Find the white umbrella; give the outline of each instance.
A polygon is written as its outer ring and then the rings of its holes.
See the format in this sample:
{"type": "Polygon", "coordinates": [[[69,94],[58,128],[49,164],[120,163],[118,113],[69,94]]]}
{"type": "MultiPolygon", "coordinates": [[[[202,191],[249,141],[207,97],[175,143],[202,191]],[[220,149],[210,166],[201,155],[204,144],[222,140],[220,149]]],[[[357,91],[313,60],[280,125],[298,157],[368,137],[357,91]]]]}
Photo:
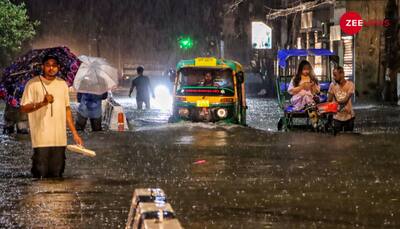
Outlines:
{"type": "Polygon", "coordinates": [[[78,92],[85,93],[95,94],[100,95],[108,91],[116,88],[118,84],[118,73],[117,69],[111,66],[106,60],[102,58],[83,56],[79,56],[79,58],[82,62],[76,75],[74,81],[73,86],[78,92]]]}

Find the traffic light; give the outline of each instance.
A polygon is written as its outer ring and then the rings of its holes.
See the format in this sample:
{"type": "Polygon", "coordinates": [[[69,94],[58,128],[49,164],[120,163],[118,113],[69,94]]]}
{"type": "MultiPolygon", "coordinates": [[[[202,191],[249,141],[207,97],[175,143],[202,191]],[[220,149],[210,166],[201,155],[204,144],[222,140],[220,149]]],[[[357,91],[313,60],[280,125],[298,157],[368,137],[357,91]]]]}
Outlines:
{"type": "Polygon", "coordinates": [[[192,38],[188,36],[186,37],[180,37],[178,38],[178,42],[180,49],[186,49],[184,50],[190,49],[192,48],[194,43],[192,38]]]}

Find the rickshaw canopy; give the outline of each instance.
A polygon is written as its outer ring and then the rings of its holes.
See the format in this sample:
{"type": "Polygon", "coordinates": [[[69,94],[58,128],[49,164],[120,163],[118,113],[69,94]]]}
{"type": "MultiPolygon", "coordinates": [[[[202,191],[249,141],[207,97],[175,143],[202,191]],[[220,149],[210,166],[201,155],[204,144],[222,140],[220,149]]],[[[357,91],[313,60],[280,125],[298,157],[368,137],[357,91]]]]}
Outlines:
{"type": "Polygon", "coordinates": [[[286,62],[289,57],[296,56],[332,56],[336,55],[335,53],[327,49],[283,49],[278,51],[278,55],[279,65],[281,68],[285,69],[287,65],[287,62],[286,62]]]}

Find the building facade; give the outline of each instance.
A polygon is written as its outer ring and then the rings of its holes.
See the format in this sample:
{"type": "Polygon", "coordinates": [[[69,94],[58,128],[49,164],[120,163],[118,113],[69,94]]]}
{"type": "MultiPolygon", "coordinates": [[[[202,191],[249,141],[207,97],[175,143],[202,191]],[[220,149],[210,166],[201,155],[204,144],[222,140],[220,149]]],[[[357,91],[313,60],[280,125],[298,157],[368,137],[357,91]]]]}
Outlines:
{"type": "MultiPolygon", "coordinates": [[[[274,62],[274,73],[277,74],[276,56],[278,49],[289,48],[296,49],[321,48],[330,49],[338,55],[340,65],[344,67],[346,77],[355,82],[357,98],[364,100],[395,100],[397,96],[396,87],[400,65],[399,56],[399,0],[349,0],[345,1],[301,1],[281,1],[266,7],[271,9],[266,15],[265,22],[273,28],[273,48],[263,53],[261,63],[267,63],[266,68],[271,69],[268,63],[274,62]],[[361,31],[355,35],[345,34],[340,27],[340,19],[343,14],[350,11],[357,12],[365,22],[361,31]],[[385,19],[390,21],[390,26],[384,23],[385,19]]],[[[324,63],[318,58],[309,58],[316,70],[323,75],[328,73],[329,69],[321,67],[324,63]]],[[[293,69],[289,73],[293,75],[293,69]]]]}

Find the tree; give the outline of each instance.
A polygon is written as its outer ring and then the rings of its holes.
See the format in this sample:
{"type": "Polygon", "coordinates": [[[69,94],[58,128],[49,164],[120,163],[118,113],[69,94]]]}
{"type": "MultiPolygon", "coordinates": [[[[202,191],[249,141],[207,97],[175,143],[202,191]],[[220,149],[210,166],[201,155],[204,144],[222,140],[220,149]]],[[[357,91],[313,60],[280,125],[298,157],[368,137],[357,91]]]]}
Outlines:
{"type": "Polygon", "coordinates": [[[4,66],[11,58],[16,52],[20,50],[23,43],[24,42],[34,37],[36,33],[35,28],[39,25],[38,21],[31,22],[28,17],[26,8],[24,3],[17,5],[13,4],[8,0],[0,0],[0,66],[4,66]]]}

